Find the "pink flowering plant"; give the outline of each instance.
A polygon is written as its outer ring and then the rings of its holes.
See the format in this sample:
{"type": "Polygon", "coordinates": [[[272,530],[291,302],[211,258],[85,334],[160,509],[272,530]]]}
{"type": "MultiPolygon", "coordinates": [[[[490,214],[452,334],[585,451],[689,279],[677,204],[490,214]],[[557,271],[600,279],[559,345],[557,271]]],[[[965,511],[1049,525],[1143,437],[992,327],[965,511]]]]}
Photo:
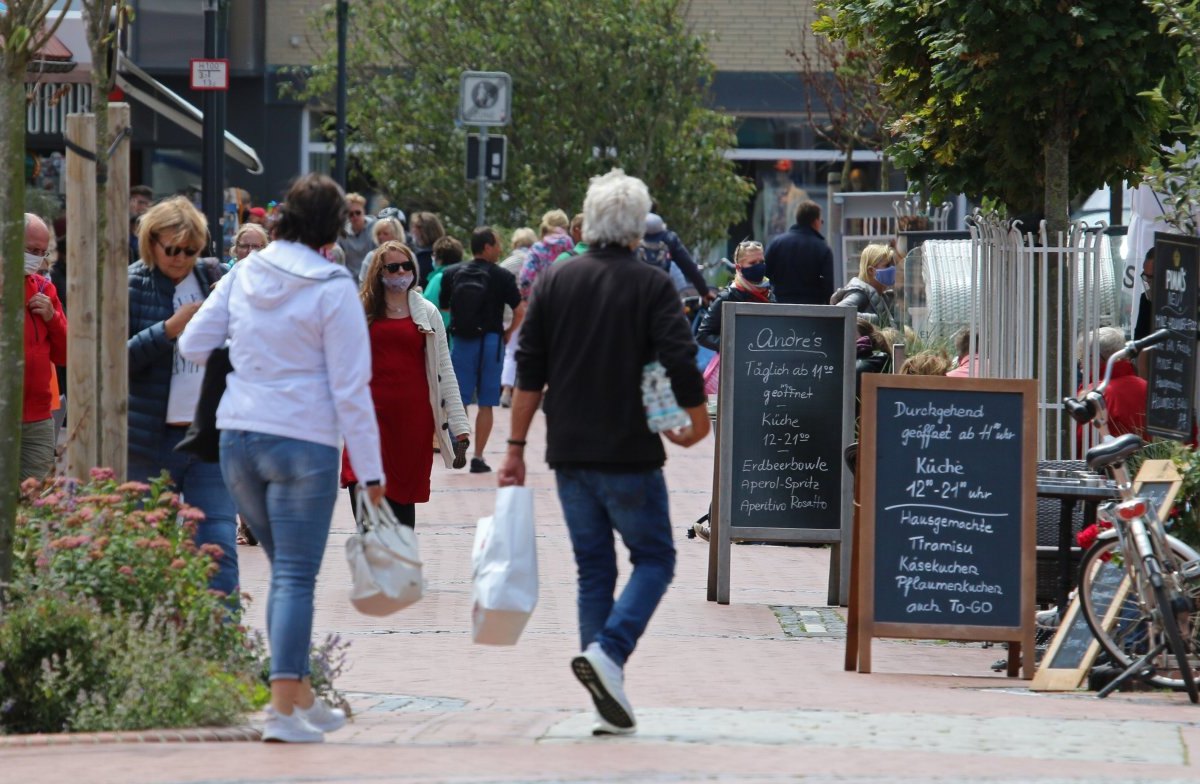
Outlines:
{"type": "Polygon", "coordinates": [[[86,484],[63,479],[22,484],[14,547],[14,577],[0,621],[0,731],[59,731],[65,729],[118,729],[227,723],[262,703],[265,693],[258,676],[264,657],[262,642],[242,625],[240,597],[227,597],[208,588],[221,548],[193,543],[195,528],[203,513],[182,503],[165,476],[148,483],[116,481],[111,470],[94,468],[86,484]],[[163,688],[144,688],[158,682],[163,688]]]}

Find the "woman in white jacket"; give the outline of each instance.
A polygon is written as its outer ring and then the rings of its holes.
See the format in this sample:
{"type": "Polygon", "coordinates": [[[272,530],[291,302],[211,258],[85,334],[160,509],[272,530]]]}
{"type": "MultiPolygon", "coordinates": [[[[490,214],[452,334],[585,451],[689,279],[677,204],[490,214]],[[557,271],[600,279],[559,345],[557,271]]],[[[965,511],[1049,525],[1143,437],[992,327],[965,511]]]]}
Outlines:
{"type": "Polygon", "coordinates": [[[346,218],[345,195],[329,177],[308,174],[293,185],[281,209],[276,242],[233,267],[188,325],[178,343],[181,355],[203,364],[212,350],[229,342],[232,371],[217,412],[223,476],[243,518],[262,545],[273,567],[266,619],[271,653],[271,699],[263,741],[316,742],[345,723],[345,714],[314,698],[309,681],[309,656],[315,583],[328,537],[337,491],[339,448],[342,437],[351,450],[357,474],[367,486],[371,503],[381,503],[384,493],[378,430],[368,386],[371,374],[367,329],[352,276],[344,267],[328,262],[317,250],[335,241],[346,218]]]}
{"type": "MultiPolygon", "coordinates": [[[[463,468],[469,443],[469,426],[450,356],[448,343],[440,311],[416,290],[419,268],[415,253],[400,241],[389,241],[377,248],[367,267],[360,294],[370,336],[372,369],[371,391],[381,436],[386,498],[401,523],[415,527],[415,504],[429,501],[433,453],[430,448],[430,437],[436,438],[446,467],[463,468]]],[[[352,503],[355,497],[356,476],[351,466],[355,454],[349,448],[343,459],[342,483],[350,489],[352,503]]]]}

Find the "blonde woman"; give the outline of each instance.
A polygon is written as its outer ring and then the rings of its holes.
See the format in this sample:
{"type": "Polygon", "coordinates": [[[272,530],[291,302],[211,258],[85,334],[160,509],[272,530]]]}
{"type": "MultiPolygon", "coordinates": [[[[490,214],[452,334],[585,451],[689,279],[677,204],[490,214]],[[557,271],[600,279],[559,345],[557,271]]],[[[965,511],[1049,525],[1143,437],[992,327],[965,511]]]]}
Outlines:
{"type": "Polygon", "coordinates": [[[175,197],[156,204],[143,214],[138,224],[140,260],[129,266],[129,328],[128,479],[144,482],[166,470],[185,501],[203,511],[206,518],[197,524],[196,544],[215,543],[223,549],[218,571],[209,584],[214,589],[235,597],[238,586],[235,505],[221,477],[220,466],[175,450],[191,422],[199,399],[203,367],[180,356],[175,343],[225,270],[214,258],[196,263],[208,236],[205,217],[184,197],[175,197]]]}
{"type": "Polygon", "coordinates": [[[371,235],[376,247],[367,253],[358,272],[358,280],[360,284],[366,280],[367,270],[378,250],[378,246],[395,241],[403,242],[405,235],[403,224],[395,217],[378,218],[372,225],[371,235]]]}
{"type": "Polygon", "coordinates": [[[888,244],[871,244],[864,249],[860,257],[860,272],[848,282],[846,286],[836,291],[830,301],[833,304],[856,308],[858,312],[874,318],[879,327],[892,326],[896,321],[892,305],[894,297],[893,287],[896,281],[897,252],[888,244]]]}
{"type": "Polygon", "coordinates": [[[261,225],[254,223],[245,223],[238,230],[234,239],[233,256],[227,264],[227,268],[244,259],[250,254],[264,249],[270,241],[265,228],[261,225]]]}
{"type": "MultiPolygon", "coordinates": [[[[403,524],[415,527],[415,504],[429,501],[433,454],[430,448],[430,438],[436,436],[446,467],[463,468],[469,443],[469,424],[461,399],[440,311],[416,291],[418,271],[415,253],[400,241],[389,241],[377,249],[359,293],[366,314],[370,338],[372,375],[370,387],[379,427],[387,501],[403,524]]],[[[343,458],[342,483],[349,489],[353,504],[357,481],[346,454],[343,458]]]]}

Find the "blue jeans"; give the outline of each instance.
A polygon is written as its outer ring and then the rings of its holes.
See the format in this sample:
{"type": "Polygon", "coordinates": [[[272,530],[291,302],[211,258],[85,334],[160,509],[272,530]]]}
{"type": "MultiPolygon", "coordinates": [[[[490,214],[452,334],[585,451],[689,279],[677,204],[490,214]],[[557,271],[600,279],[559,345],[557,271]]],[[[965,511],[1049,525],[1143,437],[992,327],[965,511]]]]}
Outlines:
{"type": "Polygon", "coordinates": [[[610,473],[585,469],[560,468],[556,470],[557,488],[575,555],[578,574],[578,613],[582,649],[595,640],[616,663],[624,665],[673,579],[676,555],[670,528],[667,491],[661,470],[632,473],[610,473]],[[633,571],[619,598],[613,601],[618,572],[613,530],[619,533],[630,554],[633,571]]]}
{"type": "Polygon", "coordinates": [[[267,608],[267,628],[271,654],[270,678],[294,680],[308,676],[313,615],[313,595],[330,528],[338,488],[339,452],[335,447],[284,437],[245,431],[222,431],[220,440],[221,468],[241,515],[267,554],[272,569],[267,608]]]}
{"type": "Polygon", "coordinates": [[[157,460],[151,461],[131,453],[128,458],[127,475],[132,481],[147,481],[158,476],[165,468],[185,502],[204,511],[205,520],[198,522],[194,540],[197,545],[212,543],[220,546],[223,554],[218,561],[219,571],[210,579],[210,587],[236,599],[238,594],[239,581],[236,536],[236,507],[224,481],[219,464],[205,462],[193,455],[174,451],[174,447],[186,433],[186,428],[168,426],[161,441],[157,460]]]}

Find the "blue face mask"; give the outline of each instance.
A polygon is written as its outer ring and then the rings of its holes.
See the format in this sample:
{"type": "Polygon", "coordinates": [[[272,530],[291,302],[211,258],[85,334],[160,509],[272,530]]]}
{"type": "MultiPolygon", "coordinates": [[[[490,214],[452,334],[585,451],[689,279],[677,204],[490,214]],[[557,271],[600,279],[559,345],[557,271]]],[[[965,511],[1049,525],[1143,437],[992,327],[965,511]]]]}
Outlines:
{"type": "Polygon", "coordinates": [[[752,283],[761,283],[766,274],[766,265],[764,261],[740,268],[740,273],[743,278],[752,283]]]}
{"type": "Polygon", "coordinates": [[[894,286],[896,278],[896,268],[893,266],[885,268],[876,268],[873,273],[875,280],[886,287],[890,287],[894,286]]]}

